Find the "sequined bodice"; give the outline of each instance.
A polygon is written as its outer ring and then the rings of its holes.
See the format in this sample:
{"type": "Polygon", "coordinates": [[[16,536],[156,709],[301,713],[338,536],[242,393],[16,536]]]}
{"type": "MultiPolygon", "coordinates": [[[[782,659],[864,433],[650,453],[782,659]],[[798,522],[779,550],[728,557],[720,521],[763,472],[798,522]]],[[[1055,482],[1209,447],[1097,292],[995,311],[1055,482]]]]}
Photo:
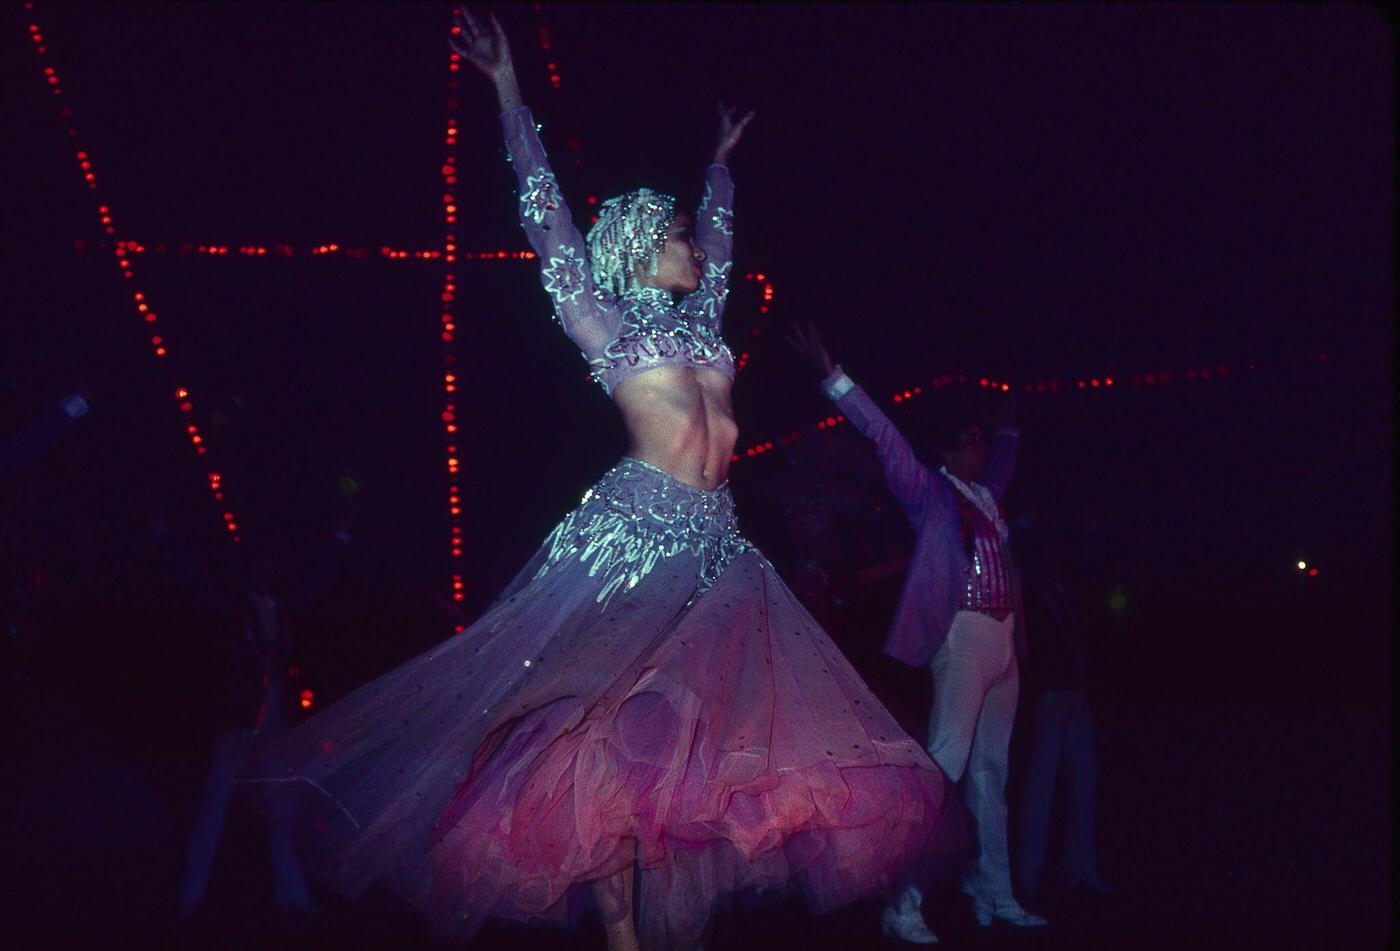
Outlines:
{"type": "Polygon", "coordinates": [[[684,298],[679,305],[673,303],[670,292],[652,287],[622,297],[618,305],[622,317],[619,335],[605,347],[601,357],[590,361],[592,375],[610,395],[623,380],[660,366],[685,366],[718,370],[733,380],[735,376],[735,363],[732,353],[703,313],[690,314],[691,297],[684,298]]]}

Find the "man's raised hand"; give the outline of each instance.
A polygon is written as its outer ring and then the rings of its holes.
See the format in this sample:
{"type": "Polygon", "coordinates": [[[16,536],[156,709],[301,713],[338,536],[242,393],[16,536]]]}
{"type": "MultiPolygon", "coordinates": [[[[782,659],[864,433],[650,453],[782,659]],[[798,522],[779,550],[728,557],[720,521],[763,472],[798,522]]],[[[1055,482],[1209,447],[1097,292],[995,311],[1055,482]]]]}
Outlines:
{"type": "Polygon", "coordinates": [[[800,360],[824,380],[834,372],[834,365],[821,340],[814,324],[807,321],[802,323],[795,323],[789,332],[788,341],[800,360]]]}

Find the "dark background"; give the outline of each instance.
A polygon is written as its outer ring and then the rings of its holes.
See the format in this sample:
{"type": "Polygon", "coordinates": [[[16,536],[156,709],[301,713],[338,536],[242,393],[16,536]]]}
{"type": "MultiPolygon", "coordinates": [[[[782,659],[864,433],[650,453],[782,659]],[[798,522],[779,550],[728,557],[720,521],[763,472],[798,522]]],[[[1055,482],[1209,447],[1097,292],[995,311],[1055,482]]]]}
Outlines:
{"type": "MultiPolygon", "coordinates": [[[[772,313],[759,317],[756,284],[736,281],[725,336],[753,357],[734,390],[743,448],[810,425],[830,409],[780,342],[787,320],[814,319],[845,369],[880,397],[951,371],[1021,383],[1057,377],[1060,393],[1020,393],[1023,461],[1007,505],[1013,513],[1076,535],[1099,566],[1086,586],[1097,608],[1105,868],[1142,900],[1117,918],[1118,938],[1239,942],[1253,936],[1373,946],[1388,929],[1394,26],[1368,5],[829,5],[553,4],[497,6],[566,195],[576,204],[646,183],[694,205],[715,132],[715,99],[759,111],[731,162],[738,185],[737,274],[764,271],[776,287],[772,313]],[[1115,388],[1078,392],[1073,380],[1108,374],[1115,388]],[[1132,375],[1167,369],[1171,385],[1132,385],[1132,375]],[[1227,376],[1188,382],[1185,370],[1224,364],[1227,376]]],[[[328,701],[451,632],[431,593],[446,586],[446,491],[440,437],[439,265],[412,261],[177,255],[180,242],[427,248],[440,245],[444,118],[459,120],[458,242],[465,250],[523,249],[490,83],[466,69],[447,113],[446,4],[68,3],[36,7],[50,55],[35,57],[20,4],[7,8],[0,45],[11,186],[4,190],[4,429],[15,432],[84,377],[105,384],[75,431],[0,488],[14,730],[27,764],[14,811],[33,884],[17,904],[36,922],[93,899],[116,927],[147,927],[174,903],[178,863],[219,711],[220,625],[154,552],[149,517],[164,517],[189,569],[216,590],[235,586],[239,568],[169,396],[172,381],[189,386],[247,545],[272,551],[292,575],[341,513],[352,510],[354,543],[342,580],[303,617],[300,652],[307,680],[328,701]],[[99,201],[112,206],[118,236],[173,249],[136,258],[137,276],[173,348],[169,367],[154,363],[96,218],[99,201]],[[141,901],[107,902],[119,866],[144,869],[141,901]],[[100,190],[84,188],[64,131],[72,124],[93,160],[100,190]],[[64,96],[46,94],[40,66],[57,68],[64,96]]],[[[482,609],[585,488],[626,446],[611,407],[553,323],[533,261],[457,264],[469,613],[482,609]]],[[[731,474],[747,533],[785,563],[782,480],[812,460],[795,449],[739,461],[731,474]]],[[[833,634],[879,685],[908,686],[875,657],[898,583],[875,589],[833,634]]],[[[222,857],[210,898],[266,891],[256,868],[237,880],[222,857]]],[[[939,406],[928,391],[890,413],[914,433],[939,406]]],[[[839,453],[870,455],[855,439],[821,434],[839,453]]]]}

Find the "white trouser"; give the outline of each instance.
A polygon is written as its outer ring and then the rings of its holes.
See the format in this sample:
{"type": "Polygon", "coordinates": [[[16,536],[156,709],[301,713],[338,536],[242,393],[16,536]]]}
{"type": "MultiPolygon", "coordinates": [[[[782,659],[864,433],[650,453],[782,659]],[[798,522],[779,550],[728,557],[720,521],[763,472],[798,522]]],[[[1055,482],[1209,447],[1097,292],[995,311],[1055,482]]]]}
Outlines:
{"type": "Polygon", "coordinates": [[[1017,702],[1019,675],[1013,640],[1015,614],[1000,621],[976,612],[958,611],[947,636],[930,663],[935,688],[929,726],[929,755],[954,783],[967,771],[966,802],[976,824],[979,855],[964,877],[964,891],[987,902],[1012,899],[1007,833],[1007,806],[1005,797],[1010,739],[1017,702]]]}

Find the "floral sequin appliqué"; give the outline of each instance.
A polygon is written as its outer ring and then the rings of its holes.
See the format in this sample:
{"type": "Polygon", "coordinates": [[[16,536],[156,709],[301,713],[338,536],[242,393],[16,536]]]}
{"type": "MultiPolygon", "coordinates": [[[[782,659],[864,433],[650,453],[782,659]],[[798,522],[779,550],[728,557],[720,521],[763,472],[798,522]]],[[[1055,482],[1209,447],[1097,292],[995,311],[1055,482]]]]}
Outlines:
{"type": "Polygon", "coordinates": [[[584,495],[581,504],[562,521],[547,540],[549,557],[535,577],[539,578],[561,562],[575,559],[589,565],[589,576],[603,579],[595,601],[604,606],[618,593],[633,589],[665,559],[684,553],[700,558],[699,578],[692,601],[711,587],[734,558],[753,547],[738,531],[732,496],[726,488],[709,492],[678,482],[662,471],[637,460],[628,459],[612,469],[584,495]]]}

